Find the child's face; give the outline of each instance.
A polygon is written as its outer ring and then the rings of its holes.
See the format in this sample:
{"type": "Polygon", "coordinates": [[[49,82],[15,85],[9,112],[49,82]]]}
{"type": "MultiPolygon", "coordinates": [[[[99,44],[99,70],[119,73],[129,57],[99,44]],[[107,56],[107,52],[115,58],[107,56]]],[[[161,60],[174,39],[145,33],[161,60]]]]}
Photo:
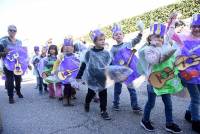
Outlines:
{"type": "Polygon", "coordinates": [[[42,54],[46,54],[47,53],[47,49],[45,48],[42,49],[42,54]]]}
{"type": "Polygon", "coordinates": [[[35,54],[38,55],[39,55],[39,51],[35,51],[35,54]]]}
{"type": "Polygon", "coordinates": [[[98,36],[96,42],[94,43],[97,48],[104,48],[105,44],[105,36],[103,35],[99,37],[98,36]]]}
{"type": "Polygon", "coordinates": [[[193,36],[198,37],[200,38],[200,25],[193,25],[195,26],[191,26],[191,32],[193,36]]]}
{"type": "Polygon", "coordinates": [[[63,53],[73,53],[74,51],[74,47],[72,46],[63,46],[63,53]]]}
{"type": "Polygon", "coordinates": [[[50,49],[50,53],[51,55],[55,55],[56,53],[55,49],[50,49]]]}
{"type": "Polygon", "coordinates": [[[119,31],[117,33],[116,31],[113,35],[113,39],[117,41],[117,43],[119,43],[123,42],[124,35],[123,32],[119,31]]]}
{"type": "Polygon", "coordinates": [[[181,33],[184,29],[185,26],[183,25],[181,26],[180,26],[176,28],[175,29],[176,34],[177,33],[181,33]]]}
{"type": "Polygon", "coordinates": [[[159,36],[155,35],[153,35],[152,34],[150,43],[155,45],[159,47],[162,46],[162,45],[164,42],[163,38],[159,36]]]}

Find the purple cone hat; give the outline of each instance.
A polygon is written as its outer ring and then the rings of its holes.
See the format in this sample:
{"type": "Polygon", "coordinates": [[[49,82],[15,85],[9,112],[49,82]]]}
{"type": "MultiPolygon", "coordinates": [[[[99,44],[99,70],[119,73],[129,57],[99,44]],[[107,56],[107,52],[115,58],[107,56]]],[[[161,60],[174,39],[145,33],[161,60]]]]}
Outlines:
{"type": "Polygon", "coordinates": [[[164,36],[166,30],[166,26],[164,24],[155,22],[154,24],[150,26],[150,33],[152,34],[161,35],[159,36],[164,36]]]}
{"type": "Polygon", "coordinates": [[[122,49],[119,51],[117,53],[114,58],[113,62],[111,62],[115,65],[121,65],[126,66],[132,69],[134,71],[131,74],[131,76],[130,74],[125,82],[125,84],[129,84],[130,83],[134,80],[140,76],[141,75],[137,72],[137,68],[136,67],[138,63],[138,59],[135,55],[134,53],[133,55],[133,50],[130,49],[126,47],[127,48],[122,49]],[[131,56],[132,54],[132,58],[131,56]]]}
{"type": "Polygon", "coordinates": [[[16,69],[15,66],[17,62],[17,58],[18,60],[18,61],[23,72],[23,74],[24,74],[28,66],[28,59],[27,50],[26,52],[25,48],[21,47],[17,47],[16,49],[11,49],[9,53],[4,59],[4,63],[7,69],[11,71],[14,71],[16,69]]]}
{"type": "Polygon", "coordinates": [[[200,14],[195,14],[192,16],[192,20],[191,24],[192,26],[195,25],[200,25],[200,14]]]}
{"type": "Polygon", "coordinates": [[[62,45],[67,46],[73,46],[73,39],[71,38],[68,38],[64,39],[64,44],[62,45]]]}
{"type": "Polygon", "coordinates": [[[104,35],[104,33],[98,29],[94,30],[90,32],[90,37],[92,41],[96,40],[94,39],[102,35],[104,35]]]}
{"type": "Polygon", "coordinates": [[[59,67],[58,72],[63,72],[62,76],[63,75],[65,77],[67,78],[61,82],[65,83],[63,84],[69,83],[70,79],[75,79],[78,73],[79,69],[80,61],[73,55],[71,56],[65,56],[63,61],[61,62],[59,67]]]}
{"type": "Polygon", "coordinates": [[[122,31],[120,25],[119,25],[115,23],[112,28],[112,34],[115,34],[117,32],[121,32],[122,31]]]}

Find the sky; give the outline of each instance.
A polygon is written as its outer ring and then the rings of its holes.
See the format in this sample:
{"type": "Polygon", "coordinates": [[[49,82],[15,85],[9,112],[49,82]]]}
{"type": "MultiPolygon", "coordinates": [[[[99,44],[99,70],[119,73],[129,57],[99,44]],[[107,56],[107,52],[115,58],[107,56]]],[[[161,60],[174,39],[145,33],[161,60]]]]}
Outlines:
{"type": "Polygon", "coordinates": [[[47,39],[52,38],[57,41],[62,41],[64,37],[68,35],[79,36],[86,34],[92,29],[98,28],[121,20],[126,18],[131,17],[162,6],[176,2],[178,0],[0,0],[0,37],[7,35],[7,26],[11,24],[16,25],[18,30],[17,37],[22,40],[22,41],[40,45],[44,43],[47,39]]]}

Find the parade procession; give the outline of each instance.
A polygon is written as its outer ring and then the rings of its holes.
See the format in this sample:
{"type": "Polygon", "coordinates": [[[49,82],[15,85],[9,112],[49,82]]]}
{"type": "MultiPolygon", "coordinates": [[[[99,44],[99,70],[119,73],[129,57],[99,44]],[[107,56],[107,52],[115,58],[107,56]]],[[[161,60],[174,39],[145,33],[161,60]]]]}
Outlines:
{"type": "MultiPolygon", "coordinates": [[[[20,105],[28,106],[22,102],[28,100],[27,90],[32,91],[32,97],[30,105],[39,99],[38,106],[43,103],[47,103],[58,111],[51,113],[51,117],[47,116],[46,120],[53,118],[59,118],[61,115],[57,105],[62,105],[64,111],[75,108],[82,114],[87,114],[88,118],[93,118],[91,125],[101,122],[102,126],[97,128],[100,133],[112,133],[112,130],[108,132],[99,130],[103,126],[113,122],[118,125],[118,118],[126,120],[123,115],[134,120],[132,127],[139,125],[138,129],[143,129],[142,133],[149,133],[153,132],[158,133],[188,133],[200,133],[200,116],[199,112],[200,100],[200,15],[199,10],[190,16],[188,25],[185,24],[185,20],[181,20],[180,13],[176,11],[171,11],[166,15],[167,21],[161,23],[159,19],[151,20],[151,25],[146,25],[144,18],[137,18],[137,22],[133,26],[136,30],[134,36],[128,41],[125,40],[125,32],[123,23],[113,23],[109,30],[113,44],[108,43],[107,32],[98,27],[91,29],[88,36],[91,40],[76,38],[72,35],[66,36],[60,40],[60,44],[53,41],[53,37],[42,44],[33,44],[27,47],[21,40],[16,37],[17,33],[22,31],[14,24],[8,25],[7,29],[8,35],[0,37],[0,71],[2,84],[1,87],[1,97],[7,98],[5,102],[6,109],[20,105]],[[27,72],[31,72],[32,77],[35,80],[29,85],[33,85],[31,88],[24,83],[27,72]],[[186,132],[183,126],[187,126],[188,131],[186,132]],[[159,110],[159,116],[154,115],[159,110]],[[163,120],[161,124],[156,120],[163,120]],[[178,101],[183,101],[180,105],[178,101]],[[122,111],[127,113],[120,114],[122,111]],[[178,114],[174,112],[179,110],[178,114]],[[145,96],[141,97],[144,92],[145,96]],[[182,106],[182,110],[178,109],[182,106]],[[177,115],[181,116],[178,119],[177,115]],[[131,111],[134,115],[130,114],[131,111]]],[[[71,122],[82,121],[78,117],[72,119],[73,114],[79,114],[76,110],[70,114],[66,113],[65,117],[71,118],[71,122]]],[[[71,130],[73,131],[65,132],[60,131],[60,133],[89,133],[89,132],[71,130]]],[[[126,123],[120,125],[129,130],[126,123]]],[[[90,133],[97,133],[94,128],[90,133]]],[[[17,133],[23,134],[28,132],[16,132],[17,133]]],[[[42,114],[48,115],[48,111],[42,114]]],[[[76,129],[73,125],[70,129],[76,129]]],[[[87,124],[87,120],[82,124],[87,124]]],[[[65,122],[65,124],[70,124],[70,122],[65,122]]],[[[34,113],[29,111],[27,108],[27,112],[34,113]]],[[[34,116],[29,115],[32,119],[34,116]]],[[[133,134],[137,132],[131,131],[133,134]]],[[[52,134],[58,132],[54,131],[52,134]]]]}

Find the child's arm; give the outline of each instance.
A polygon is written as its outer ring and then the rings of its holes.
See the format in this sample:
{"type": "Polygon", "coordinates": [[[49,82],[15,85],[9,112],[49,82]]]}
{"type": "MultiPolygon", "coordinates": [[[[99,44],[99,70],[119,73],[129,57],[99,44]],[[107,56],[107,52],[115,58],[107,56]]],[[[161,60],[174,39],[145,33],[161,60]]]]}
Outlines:
{"type": "Polygon", "coordinates": [[[78,73],[76,79],[81,79],[83,75],[84,71],[86,67],[86,64],[89,60],[89,51],[87,51],[85,55],[84,61],[83,61],[81,65],[78,73]]]}
{"type": "Polygon", "coordinates": [[[53,74],[54,74],[56,70],[57,70],[59,65],[60,65],[61,62],[64,57],[64,55],[62,54],[60,55],[59,55],[57,59],[54,63],[53,68],[51,72],[53,74]]]}
{"type": "Polygon", "coordinates": [[[183,43],[180,37],[175,31],[175,23],[177,19],[178,14],[176,13],[172,13],[169,18],[168,22],[167,31],[167,35],[166,33],[168,41],[174,40],[181,48],[183,45],[183,43]]]}
{"type": "Polygon", "coordinates": [[[76,77],[76,79],[81,79],[83,75],[84,71],[86,67],[86,64],[83,62],[80,67],[79,71],[76,77]]]}
{"type": "Polygon", "coordinates": [[[141,41],[142,37],[142,33],[139,33],[136,38],[132,39],[131,44],[132,44],[132,48],[133,47],[141,41]]]}
{"type": "Polygon", "coordinates": [[[59,59],[57,59],[54,64],[53,67],[52,71],[50,72],[53,74],[54,74],[56,70],[57,70],[59,65],[60,65],[61,60],[59,59]]]}

